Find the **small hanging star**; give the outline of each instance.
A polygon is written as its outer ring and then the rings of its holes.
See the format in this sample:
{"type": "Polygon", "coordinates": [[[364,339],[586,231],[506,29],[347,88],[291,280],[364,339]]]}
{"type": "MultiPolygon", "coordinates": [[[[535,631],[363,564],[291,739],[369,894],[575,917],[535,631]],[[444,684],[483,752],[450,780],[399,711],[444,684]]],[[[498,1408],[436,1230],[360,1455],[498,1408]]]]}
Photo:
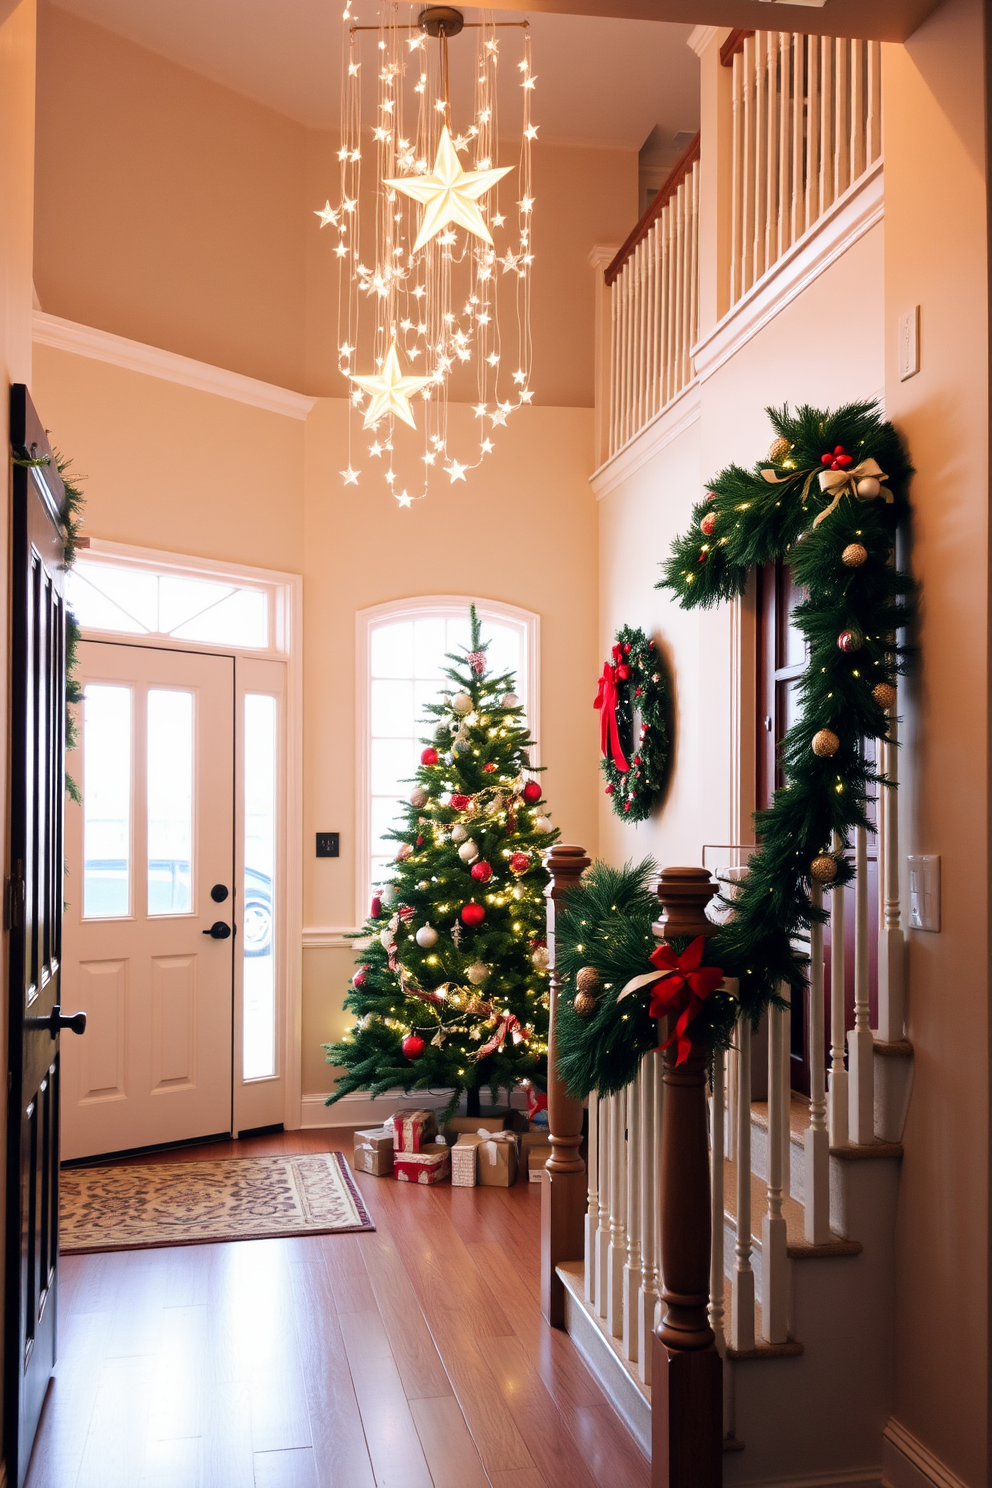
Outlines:
{"type": "Polygon", "coordinates": [[[412,498],[405,489],[397,498],[399,507],[404,508],[402,507],[410,508],[412,505],[412,498]]]}
{"type": "Polygon", "coordinates": [[[330,207],[330,203],[328,198],[323,209],[317,209],[314,214],[320,218],[320,224],[321,228],[331,225],[339,226],[339,213],[330,207]]]}
{"type": "Polygon", "coordinates": [[[344,480],[345,485],[354,484],[357,486],[360,472],[354,470],[349,464],[348,470],[339,472],[344,480]]]}
{"type": "Polygon", "coordinates": [[[452,485],[457,480],[465,481],[465,473],[467,466],[460,465],[456,460],[452,459],[451,464],[444,469],[449,474],[452,485]]]}

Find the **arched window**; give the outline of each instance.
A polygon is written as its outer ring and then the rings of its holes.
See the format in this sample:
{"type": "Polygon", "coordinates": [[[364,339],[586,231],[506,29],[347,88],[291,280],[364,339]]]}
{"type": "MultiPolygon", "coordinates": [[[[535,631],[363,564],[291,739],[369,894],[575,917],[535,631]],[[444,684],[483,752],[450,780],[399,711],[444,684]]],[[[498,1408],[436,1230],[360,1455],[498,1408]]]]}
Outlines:
{"type": "Polygon", "coordinates": [[[469,644],[469,606],[474,602],[482,625],[490,669],[512,671],[534,740],[539,738],[539,615],[498,601],[460,596],[424,596],[376,606],[357,612],[357,727],[358,797],[356,887],[358,925],[366,918],[371,887],[386,877],[396,849],[383,835],[397,820],[398,804],[408,793],[428,726],[423,722],[425,704],[434,701],[445,682],[446,655],[469,644]]]}

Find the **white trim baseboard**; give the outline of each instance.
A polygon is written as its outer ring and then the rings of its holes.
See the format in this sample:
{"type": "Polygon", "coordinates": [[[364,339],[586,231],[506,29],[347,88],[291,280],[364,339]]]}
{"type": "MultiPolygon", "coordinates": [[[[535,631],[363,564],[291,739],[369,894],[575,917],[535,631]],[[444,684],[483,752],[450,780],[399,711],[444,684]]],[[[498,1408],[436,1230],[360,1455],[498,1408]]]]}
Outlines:
{"type": "Polygon", "coordinates": [[[354,1092],[344,1096],[332,1106],[326,1106],[327,1094],[303,1094],[300,1105],[300,1127],[304,1129],[379,1125],[398,1108],[415,1104],[420,1107],[443,1109],[448,1103],[450,1092],[417,1092],[409,1095],[401,1090],[394,1090],[374,1098],[363,1092],[354,1092]]]}
{"type": "Polygon", "coordinates": [[[939,1459],[904,1426],[894,1418],[890,1418],[883,1435],[883,1488],[968,1488],[963,1480],[939,1459]]]}
{"type": "Polygon", "coordinates": [[[357,933],[357,927],[310,926],[302,929],[302,945],[304,950],[313,949],[336,948],[357,949],[356,942],[349,937],[357,933]]]}
{"type": "Polygon", "coordinates": [[[700,418],[701,393],[699,380],[693,380],[668,404],[646,424],[615,454],[590,477],[590,483],[597,500],[603,499],[700,418]]]}
{"type": "Polygon", "coordinates": [[[223,397],[287,417],[304,421],[317,402],[315,398],[204,362],[36,310],[33,316],[33,339],[36,344],[47,346],[223,397]]]}
{"type": "Polygon", "coordinates": [[[880,158],[793,246],[692,349],[696,376],[703,382],[709,378],[841,256],[884,217],[884,165],[880,158]]]}

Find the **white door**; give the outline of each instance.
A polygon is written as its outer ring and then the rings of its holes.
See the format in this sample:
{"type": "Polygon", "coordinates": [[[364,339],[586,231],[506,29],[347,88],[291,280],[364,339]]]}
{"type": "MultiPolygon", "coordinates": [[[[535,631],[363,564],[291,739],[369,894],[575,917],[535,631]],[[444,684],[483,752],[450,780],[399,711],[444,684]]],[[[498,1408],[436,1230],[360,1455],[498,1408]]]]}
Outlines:
{"type": "Polygon", "coordinates": [[[65,1002],[88,1013],[86,1037],[63,1047],[62,1156],[68,1159],[212,1135],[231,1131],[234,956],[234,661],[231,657],[102,642],[80,643],[80,678],[86,692],[79,713],[79,747],[68,759],[84,801],[66,813],[65,1002]]]}

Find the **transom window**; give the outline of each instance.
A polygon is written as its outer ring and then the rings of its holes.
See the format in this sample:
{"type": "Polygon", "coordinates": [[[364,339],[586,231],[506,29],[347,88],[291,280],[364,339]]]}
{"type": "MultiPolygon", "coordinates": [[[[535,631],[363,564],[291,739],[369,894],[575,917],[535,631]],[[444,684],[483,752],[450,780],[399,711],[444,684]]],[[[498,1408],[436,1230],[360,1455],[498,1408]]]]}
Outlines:
{"type": "MultiPolygon", "coordinates": [[[[370,888],[387,878],[395,857],[395,844],[384,835],[396,825],[400,804],[408,795],[425,738],[432,732],[433,723],[425,720],[425,705],[436,700],[447,679],[443,676],[449,652],[459,656],[469,642],[469,599],[424,597],[359,612],[359,698],[365,693],[366,708],[359,708],[359,759],[364,768],[364,785],[359,798],[365,820],[359,825],[359,842],[366,852],[359,866],[358,923],[367,913],[370,888]]],[[[525,708],[532,735],[536,738],[536,674],[539,619],[535,614],[496,602],[476,600],[490,671],[511,671],[516,679],[516,691],[525,708]]]]}

